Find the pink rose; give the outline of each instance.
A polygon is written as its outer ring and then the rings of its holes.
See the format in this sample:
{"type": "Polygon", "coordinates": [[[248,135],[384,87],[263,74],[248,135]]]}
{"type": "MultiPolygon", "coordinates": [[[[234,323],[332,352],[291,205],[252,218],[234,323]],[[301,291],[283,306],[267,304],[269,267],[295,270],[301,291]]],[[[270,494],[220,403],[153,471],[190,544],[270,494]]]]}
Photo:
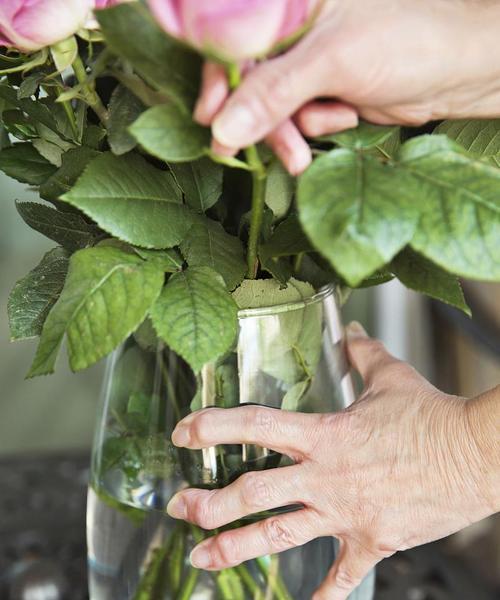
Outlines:
{"type": "Polygon", "coordinates": [[[305,23],[315,2],[311,0],[148,0],[151,9],[158,21],[168,33],[189,43],[199,49],[207,51],[227,60],[236,61],[266,55],[276,43],[292,34],[305,23]]]}
{"type": "Polygon", "coordinates": [[[32,52],[54,44],[67,38],[83,27],[94,4],[94,0],[0,0],[0,46],[14,47],[24,52],[32,52]]]}

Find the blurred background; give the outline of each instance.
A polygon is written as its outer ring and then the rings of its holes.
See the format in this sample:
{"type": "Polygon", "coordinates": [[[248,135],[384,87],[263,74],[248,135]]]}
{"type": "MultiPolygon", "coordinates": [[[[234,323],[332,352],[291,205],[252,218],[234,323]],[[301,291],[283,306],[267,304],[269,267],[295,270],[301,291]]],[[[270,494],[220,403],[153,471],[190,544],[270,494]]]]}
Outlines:
{"type": "MultiPolygon", "coordinates": [[[[32,360],[36,341],[10,344],[6,310],[8,295],[15,282],[27,273],[54,244],[28,228],[17,215],[14,199],[37,200],[33,192],[0,174],[0,581],[0,600],[58,600],[57,581],[71,589],[70,600],[85,600],[85,498],[89,456],[103,369],[102,364],[77,375],[70,374],[63,352],[55,376],[34,380],[23,379],[32,360]],[[23,580],[27,572],[30,578],[52,577],[53,587],[46,587],[45,595],[26,595],[23,580]]],[[[375,289],[355,291],[344,309],[344,320],[358,319],[370,333],[382,339],[394,355],[409,362],[445,392],[471,397],[500,383],[500,285],[466,283],[465,292],[474,314],[473,321],[448,307],[423,298],[393,282],[375,289]]],[[[381,565],[377,578],[377,600],[480,600],[500,597],[500,520],[497,515],[446,540],[395,556],[381,565]]]]}

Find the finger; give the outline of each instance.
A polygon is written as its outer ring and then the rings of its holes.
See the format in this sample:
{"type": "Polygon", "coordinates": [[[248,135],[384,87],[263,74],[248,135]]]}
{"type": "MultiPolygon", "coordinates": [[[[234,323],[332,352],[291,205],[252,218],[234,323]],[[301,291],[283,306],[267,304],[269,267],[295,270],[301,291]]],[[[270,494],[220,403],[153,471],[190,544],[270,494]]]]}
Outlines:
{"type": "Polygon", "coordinates": [[[297,175],[303,172],[312,162],[312,153],[310,148],[294,124],[291,120],[287,120],[270,133],[265,139],[266,143],[270,146],[289,172],[293,175],[297,175]]]}
{"type": "Polygon", "coordinates": [[[211,146],[211,150],[216,154],[222,156],[229,157],[233,157],[238,153],[238,149],[229,148],[221,144],[214,139],[213,138],[211,146]]]}
{"type": "Polygon", "coordinates": [[[339,555],[335,563],[327,577],[323,583],[313,596],[312,600],[347,600],[351,592],[357,588],[364,578],[377,563],[380,560],[373,554],[368,552],[358,544],[353,543],[341,544],[339,555]]]}
{"type": "Polygon", "coordinates": [[[186,520],[208,530],[221,527],[249,515],[286,506],[310,503],[310,499],[304,479],[304,469],[299,465],[264,471],[260,471],[245,473],[234,482],[226,487],[218,490],[188,489],[177,493],[168,504],[167,509],[168,514],[174,518],[186,520]]]}
{"type": "Polygon", "coordinates": [[[246,147],[266,137],[284,120],[290,117],[306,102],[321,95],[329,78],[328,73],[329,68],[328,61],[320,60],[320,54],[311,47],[307,46],[302,50],[303,45],[299,44],[284,55],[261,64],[252,70],[244,79],[241,85],[229,98],[213,122],[212,129],[214,137],[221,143],[230,147],[246,147]]]}
{"type": "Polygon", "coordinates": [[[228,409],[210,408],[193,413],[178,423],[172,435],[172,440],[175,445],[195,449],[205,448],[220,444],[253,444],[280,452],[298,460],[312,453],[317,442],[321,419],[321,415],[299,413],[257,406],[242,406],[228,409]]]}
{"type": "Polygon", "coordinates": [[[337,133],[349,129],[355,128],[359,123],[359,118],[356,109],[348,105],[337,102],[311,102],[299,110],[294,118],[296,123],[303,134],[309,137],[316,137],[324,135],[337,133]]]}
{"type": "Polygon", "coordinates": [[[361,376],[365,384],[369,384],[376,374],[380,374],[381,370],[393,364],[399,364],[400,362],[388,352],[383,344],[378,340],[369,337],[363,327],[358,322],[353,322],[346,328],[347,340],[347,351],[349,360],[352,366],[361,376]]]}
{"type": "Polygon", "coordinates": [[[203,67],[202,76],[201,92],[194,110],[194,119],[199,123],[206,126],[210,125],[213,119],[224,103],[229,93],[229,87],[225,71],[223,66],[212,62],[206,62],[203,67]]]}
{"type": "Polygon", "coordinates": [[[304,544],[321,535],[318,526],[317,514],[307,509],[303,509],[295,512],[269,518],[254,524],[241,528],[224,532],[203,542],[195,548],[191,554],[191,561],[194,567],[210,570],[218,570],[234,566],[257,557],[278,553],[304,544]]]}

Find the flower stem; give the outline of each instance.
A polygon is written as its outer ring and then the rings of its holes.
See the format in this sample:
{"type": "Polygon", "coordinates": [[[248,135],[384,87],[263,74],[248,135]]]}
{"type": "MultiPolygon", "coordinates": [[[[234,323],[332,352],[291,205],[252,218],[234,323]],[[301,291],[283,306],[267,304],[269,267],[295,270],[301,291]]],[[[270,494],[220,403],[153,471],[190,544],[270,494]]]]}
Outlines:
{"type": "MultiPolygon", "coordinates": [[[[70,124],[73,135],[75,140],[79,140],[79,133],[75,115],[73,109],[71,105],[71,101],[67,100],[61,103],[70,124]]],[[[56,87],[56,95],[59,96],[62,94],[60,88],[56,87]]]]}
{"type": "Polygon", "coordinates": [[[252,201],[247,258],[247,277],[250,279],[256,279],[258,268],[258,257],[257,253],[263,218],[265,203],[265,197],[267,173],[265,167],[260,158],[256,146],[250,146],[245,151],[247,161],[252,170],[252,201]]]}
{"type": "Polygon", "coordinates": [[[247,568],[244,564],[234,567],[234,569],[250,593],[253,600],[264,600],[264,595],[258,584],[256,582],[247,568]]]}
{"type": "Polygon", "coordinates": [[[279,560],[278,556],[274,555],[271,558],[271,563],[270,567],[267,566],[265,557],[261,557],[256,559],[257,564],[268,585],[273,592],[277,600],[293,600],[279,574],[279,560]]]}
{"type": "MultiPolygon", "coordinates": [[[[265,166],[260,159],[258,151],[255,144],[245,149],[246,159],[252,173],[252,201],[248,247],[247,256],[247,277],[250,279],[255,279],[258,271],[258,247],[262,225],[265,202],[265,197],[267,174],[265,166]]],[[[239,65],[230,62],[226,67],[229,86],[231,90],[237,89],[241,82],[241,71],[239,65]]]]}
{"type": "Polygon", "coordinates": [[[76,77],[81,86],[86,101],[96,114],[103,125],[107,125],[108,113],[104,105],[95,90],[94,86],[87,81],[87,74],[85,66],[80,56],[78,54],[72,65],[76,77]]]}

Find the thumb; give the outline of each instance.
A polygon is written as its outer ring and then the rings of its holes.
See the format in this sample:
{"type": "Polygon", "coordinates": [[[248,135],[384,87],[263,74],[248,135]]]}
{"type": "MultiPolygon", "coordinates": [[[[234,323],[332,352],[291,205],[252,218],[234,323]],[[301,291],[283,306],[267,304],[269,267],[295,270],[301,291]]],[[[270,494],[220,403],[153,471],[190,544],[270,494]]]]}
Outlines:
{"type": "Polygon", "coordinates": [[[350,595],[380,560],[375,554],[370,553],[360,545],[354,542],[346,543],[341,543],[339,555],[329,574],[323,583],[313,596],[312,600],[346,600],[350,595]]]}
{"type": "Polygon", "coordinates": [[[399,361],[391,355],[380,341],[369,337],[363,327],[357,322],[352,322],[346,327],[347,341],[347,352],[350,364],[361,376],[365,384],[369,383],[377,373],[391,364],[399,361]]]}
{"type": "Polygon", "coordinates": [[[284,55],[261,64],[253,69],[245,78],[240,86],[227,101],[223,108],[212,123],[213,136],[218,142],[228,147],[243,148],[263,139],[281,123],[285,121],[308,101],[320,95],[325,81],[325,61],[319,61],[320,52],[313,55],[299,45],[284,55]]]}

